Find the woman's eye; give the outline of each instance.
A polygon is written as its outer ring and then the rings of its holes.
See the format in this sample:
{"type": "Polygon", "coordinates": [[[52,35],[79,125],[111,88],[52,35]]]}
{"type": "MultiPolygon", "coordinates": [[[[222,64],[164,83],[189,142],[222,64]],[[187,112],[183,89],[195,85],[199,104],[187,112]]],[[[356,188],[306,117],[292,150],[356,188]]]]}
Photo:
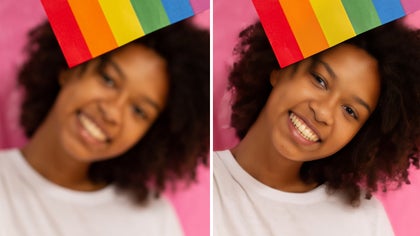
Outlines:
{"type": "Polygon", "coordinates": [[[344,106],[343,109],[344,107],[345,112],[357,120],[358,118],[357,114],[356,113],[352,108],[348,106],[344,106]]]}
{"type": "Polygon", "coordinates": [[[136,105],[133,105],[132,108],[135,115],[143,119],[148,119],[147,113],[140,107],[136,105]]]}
{"type": "Polygon", "coordinates": [[[324,89],[327,89],[327,83],[322,77],[315,73],[311,73],[312,76],[316,84],[320,86],[324,89]]]}
{"type": "Polygon", "coordinates": [[[111,78],[111,77],[104,73],[101,73],[101,77],[106,86],[109,87],[113,88],[116,87],[116,83],[114,79],[111,78]]]}

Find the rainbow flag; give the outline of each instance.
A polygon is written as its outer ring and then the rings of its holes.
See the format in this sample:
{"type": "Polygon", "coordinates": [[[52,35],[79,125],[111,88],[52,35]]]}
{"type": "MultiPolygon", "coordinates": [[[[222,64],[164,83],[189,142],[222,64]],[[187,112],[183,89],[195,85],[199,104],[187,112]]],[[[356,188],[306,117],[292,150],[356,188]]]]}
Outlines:
{"type": "Polygon", "coordinates": [[[404,16],[420,9],[420,0],[306,0],[252,0],[280,65],[284,67],[301,60],[353,37],[366,31],[404,16]]]}
{"type": "Polygon", "coordinates": [[[205,10],[209,9],[209,0],[41,0],[51,25],[69,66],[72,67],[125,44],[149,33],[194,15],[205,10]]]}

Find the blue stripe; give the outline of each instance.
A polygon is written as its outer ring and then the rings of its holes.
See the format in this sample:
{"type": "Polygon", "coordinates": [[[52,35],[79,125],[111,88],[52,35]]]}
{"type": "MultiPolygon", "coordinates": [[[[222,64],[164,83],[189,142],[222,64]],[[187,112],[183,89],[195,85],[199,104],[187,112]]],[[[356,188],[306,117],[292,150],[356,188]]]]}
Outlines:
{"type": "Polygon", "coordinates": [[[194,15],[194,12],[191,5],[190,4],[189,0],[161,0],[162,3],[166,11],[168,17],[171,23],[174,23],[194,15]]]}
{"type": "Polygon", "coordinates": [[[382,24],[384,24],[397,19],[406,15],[404,10],[400,2],[400,0],[372,0],[382,24]]]}

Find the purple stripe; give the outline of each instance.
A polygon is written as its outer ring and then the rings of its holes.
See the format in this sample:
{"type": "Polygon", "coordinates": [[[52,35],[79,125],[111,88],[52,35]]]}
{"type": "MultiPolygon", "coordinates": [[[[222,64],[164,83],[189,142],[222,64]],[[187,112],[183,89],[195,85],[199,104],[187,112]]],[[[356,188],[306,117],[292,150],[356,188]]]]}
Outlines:
{"type": "Polygon", "coordinates": [[[420,1],[418,0],[401,0],[401,2],[406,13],[407,14],[409,14],[415,12],[415,11],[420,10],[420,1]]]}
{"type": "Polygon", "coordinates": [[[210,8],[210,1],[208,0],[190,0],[190,2],[195,14],[199,13],[206,10],[210,8]]]}

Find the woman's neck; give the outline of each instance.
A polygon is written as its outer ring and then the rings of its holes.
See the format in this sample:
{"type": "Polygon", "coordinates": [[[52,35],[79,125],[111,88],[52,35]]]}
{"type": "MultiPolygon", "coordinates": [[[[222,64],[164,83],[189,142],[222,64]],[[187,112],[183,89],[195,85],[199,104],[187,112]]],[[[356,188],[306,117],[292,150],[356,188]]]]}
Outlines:
{"type": "Polygon", "coordinates": [[[315,183],[308,184],[303,181],[300,176],[300,172],[303,162],[297,162],[286,158],[280,155],[274,148],[271,140],[269,136],[269,132],[265,132],[264,122],[257,120],[240,143],[236,147],[231,150],[236,160],[243,169],[260,182],[270,187],[287,192],[306,192],[311,190],[318,185],[315,183]]]}
{"type": "Polygon", "coordinates": [[[63,187],[80,191],[93,191],[105,187],[105,184],[95,184],[90,181],[88,177],[88,170],[91,163],[82,162],[77,160],[66,154],[66,152],[62,149],[58,139],[41,126],[28,143],[20,150],[30,166],[45,178],[54,183],[63,187]]]}

